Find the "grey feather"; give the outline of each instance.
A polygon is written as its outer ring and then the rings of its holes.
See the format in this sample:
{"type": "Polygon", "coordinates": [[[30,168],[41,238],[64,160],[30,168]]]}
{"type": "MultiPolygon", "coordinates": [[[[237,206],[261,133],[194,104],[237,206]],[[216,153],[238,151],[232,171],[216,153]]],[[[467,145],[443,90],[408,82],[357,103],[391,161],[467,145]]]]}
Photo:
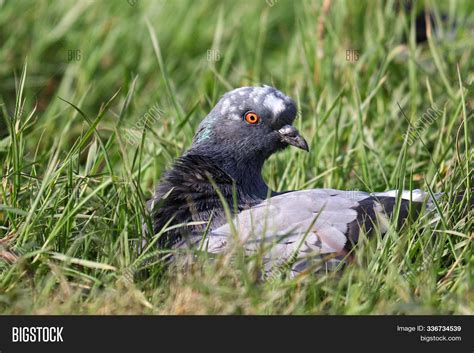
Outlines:
{"type": "MultiPolygon", "coordinates": [[[[325,189],[313,189],[290,192],[275,196],[249,209],[240,212],[233,220],[233,225],[227,224],[214,229],[206,240],[206,246],[209,252],[220,253],[232,246],[235,240],[242,244],[247,252],[252,253],[258,251],[261,246],[265,246],[264,264],[268,271],[291,260],[295,262],[290,273],[295,274],[319,262],[320,267],[325,269],[334,268],[347,254],[345,246],[348,240],[348,225],[356,220],[359,215],[357,208],[363,200],[373,200],[373,211],[374,217],[371,221],[377,224],[383,234],[387,229],[389,220],[386,212],[376,200],[382,197],[396,197],[397,192],[371,193],[325,189]],[[322,259],[329,254],[334,254],[327,264],[323,265],[322,259]],[[237,238],[232,235],[232,227],[236,230],[237,238]]],[[[411,195],[416,195],[416,202],[424,201],[428,195],[416,189],[411,195]]],[[[405,192],[401,198],[406,200],[411,194],[405,192]]]]}

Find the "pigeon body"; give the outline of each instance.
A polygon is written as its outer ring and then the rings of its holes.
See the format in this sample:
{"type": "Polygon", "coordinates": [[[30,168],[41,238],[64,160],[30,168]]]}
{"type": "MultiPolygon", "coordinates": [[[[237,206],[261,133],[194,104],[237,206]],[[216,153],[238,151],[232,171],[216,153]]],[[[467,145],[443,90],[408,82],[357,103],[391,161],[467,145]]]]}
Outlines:
{"type": "MultiPolygon", "coordinates": [[[[265,257],[267,269],[294,259],[291,273],[296,273],[310,266],[313,261],[320,260],[329,254],[333,255],[331,260],[325,262],[327,267],[333,260],[340,261],[357,244],[361,231],[369,233],[376,227],[383,233],[387,230],[397,199],[396,192],[374,193],[320,189],[293,191],[277,193],[270,190],[260,174],[265,160],[274,153],[291,145],[308,151],[308,145],[292,124],[296,116],[296,106],[294,101],[273,87],[242,87],[225,94],[199,126],[190,147],[163,176],[148,206],[152,215],[154,234],[160,233],[165,227],[172,228],[161,235],[158,242],[160,247],[202,246],[203,237],[206,233],[204,248],[213,253],[225,251],[236,237],[232,235],[232,229],[236,230],[237,238],[248,252],[258,251],[258,247],[268,245],[265,257]],[[226,202],[233,216],[232,224],[228,223],[221,198],[226,202]]],[[[428,199],[426,193],[415,190],[402,194],[398,223],[402,224],[412,210],[416,214],[428,199]]]]}

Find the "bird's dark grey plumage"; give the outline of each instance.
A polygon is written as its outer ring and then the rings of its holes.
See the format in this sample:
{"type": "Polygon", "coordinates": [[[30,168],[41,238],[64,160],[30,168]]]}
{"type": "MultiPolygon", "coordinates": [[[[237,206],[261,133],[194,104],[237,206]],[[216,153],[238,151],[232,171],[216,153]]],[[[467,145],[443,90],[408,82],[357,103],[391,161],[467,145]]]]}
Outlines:
{"type": "MultiPolygon", "coordinates": [[[[249,252],[256,251],[263,243],[271,245],[265,257],[268,267],[288,261],[292,257],[296,260],[292,269],[295,273],[307,267],[310,261],[332,253],[338,258],[345,256],[358,241],[361,230],[368,232],[379,226],[381,233],[386,232],[396,201],[396,192],[374,193],[318,189],[276,193],[269,190],[260,173],[266,159],[276,152],[290,145],[308,150],[306,142],[292,125],[296,116],[296,107],[294,101],[273,87],[241,87],[225,94],[199,126],[191,146],[163,176],[148,206],[152,213],[153,230],[156,235],[165,227],[188,223],[183,227],[174,227],[160,236],[158,246],[165,247],[192,246],[201,242],[204,231],[208,231],[204,247],[210,252],[222,252],[232,243],[232,226],[228,224],[223,205],[216,191],[218,189],[234,214],[233,222],[239,238],[249,252]],[[245,118],[247,112],[253,112],[261,119],[255,124],[248,123],[245,118]]],[[[426,194],[418,190],[403,193],[399,217],[400,225],[407,216],[410,208],[420,209],[427,198],[426,194]]]]}

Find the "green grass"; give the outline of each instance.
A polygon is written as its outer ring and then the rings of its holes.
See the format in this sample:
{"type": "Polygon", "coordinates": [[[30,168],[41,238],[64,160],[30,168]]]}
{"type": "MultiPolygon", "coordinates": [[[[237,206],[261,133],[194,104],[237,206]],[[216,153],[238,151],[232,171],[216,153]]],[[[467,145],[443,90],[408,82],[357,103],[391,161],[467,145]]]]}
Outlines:
{"type": "MultiPolygon", "coordinates": [[[[415,45],[412,14],[397,13],[391,1],[372,3],[333,1],[328,13],[322,14],[321,2],[266,1],[198,1],[156,2],[140,0],[133,6],[125,1],[64,1],[58,2],[0,1],[0,159],[2,164],[0,190],[0,313],[76,313],[103,314],[136,313],[311,314],[391,314],[474,313],[473,216],[465,201],[441,200],[435,213],[441,221],[428,227],[428,218],[358,245],[356,260],[342,272],[259,281],[257,257],[222,256],[211,262],[203,254],[187,271],[162,267],[152,246],[140,255],[135,251],[142,235],[141,223],[145,213],[144,204],[163,171],[189,146],[195,128],[226,90],[245,85],[272,84],[296,100],[299,107],[297,126],[310,143],[311,153],[287,150],[271,158],[265,166],[264,177],[274,190],[326,187],[373,191],[419,188],[432,192],[446,191],[449,195],[472,188],[474,43],[472,37],[474,6],[472,1],[416,2],[418,9],[426,6],[457,21],[459,28],[454,37],[433,37],[425,44],[415,45]],[[434,103],[443,112],[421,130],[411,147],[402,137],[434,103]],[[144,115],[156,106],[163,113],[143,130],[144,115]],[[359,51],[359,61],[346,61],[346,49],[359,51]],[[81,57],[71,61],[67,56],[78,51],[81,57]],[[130,144],[130,130],[140,136],[130,144]]],[[[438,23],[446,36],[450,24],[438,23]]]]}

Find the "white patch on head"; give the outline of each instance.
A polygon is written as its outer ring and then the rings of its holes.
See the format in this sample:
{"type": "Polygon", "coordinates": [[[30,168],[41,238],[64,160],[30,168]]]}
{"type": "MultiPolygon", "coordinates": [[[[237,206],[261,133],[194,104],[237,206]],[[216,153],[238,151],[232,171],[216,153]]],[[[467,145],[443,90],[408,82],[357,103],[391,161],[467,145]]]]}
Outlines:
{"type": "Polygon", "coordinates": [[[241,96],[247,95],[245,94],[247,93],[243,90],[241,90],[237,93],[241,96]]]}
{"type": "Polygon", "coordinates": [[[230,99],[225,99],[222,103],[221,112],[222,114],[226,114],[231,104],[230,99]]]}
{"type": "Polygon", "coordinates": [[[283,100],[277,97],[273,94],[268,94],[263,103],[264,106],[272,111],[274,116],[278,115],[285,110],[285,104],[283,100]]]}
{"type": "Polygon", "coordinates": [[[249,95],[249,99],[252,99],[253,103],[253,104],[258,105],[267,94],[268,94],[266,89],[260,88],[256,88],[252,90],[249,95]]]}

